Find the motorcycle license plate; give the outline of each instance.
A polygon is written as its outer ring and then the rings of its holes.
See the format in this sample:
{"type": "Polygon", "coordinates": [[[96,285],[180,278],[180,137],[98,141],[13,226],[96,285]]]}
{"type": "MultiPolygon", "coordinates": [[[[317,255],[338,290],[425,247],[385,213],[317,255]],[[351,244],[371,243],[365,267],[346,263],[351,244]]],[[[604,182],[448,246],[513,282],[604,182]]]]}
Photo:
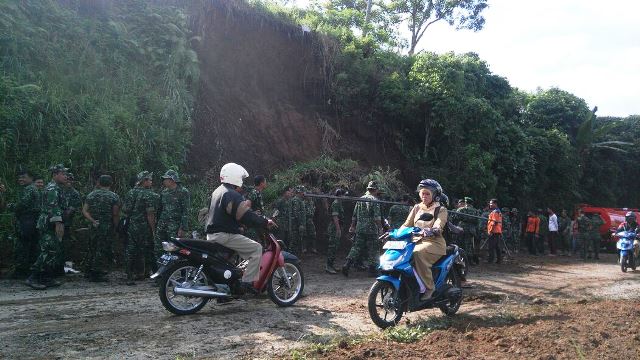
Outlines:
{"type": "Polygon", "coordinates": [[[404,249],[406,247],[407,243],[408,242],[402,241],[388,241],[384,244],[383,249],[386,249],[401,250],[404,249]]]}

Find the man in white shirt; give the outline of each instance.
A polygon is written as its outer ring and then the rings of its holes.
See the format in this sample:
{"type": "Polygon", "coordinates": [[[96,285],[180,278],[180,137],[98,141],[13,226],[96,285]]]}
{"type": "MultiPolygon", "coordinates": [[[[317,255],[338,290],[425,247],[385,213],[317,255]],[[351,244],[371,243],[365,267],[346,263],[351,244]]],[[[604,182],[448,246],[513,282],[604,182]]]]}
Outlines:
{"type": "Polygon", "coordinates": [[[551,256],[555,256],[557,252],[556,242],[558,237],[558,229],[559,229],[557,217],[552,208],[547,208],[548,216],[549,214],[548,223],[549,232],[548,235],[548,244],[550,252],[549,255],[551,256]]]}

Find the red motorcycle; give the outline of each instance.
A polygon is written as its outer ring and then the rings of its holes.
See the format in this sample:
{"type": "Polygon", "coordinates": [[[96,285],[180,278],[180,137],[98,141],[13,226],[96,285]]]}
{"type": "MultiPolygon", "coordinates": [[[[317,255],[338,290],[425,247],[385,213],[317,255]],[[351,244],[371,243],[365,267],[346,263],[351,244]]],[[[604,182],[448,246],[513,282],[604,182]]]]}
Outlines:
{"type": "MultiPolygon", "coordinates": [[[[215,299],[219,303],[225,303],[244,295],[241,285],[241,277],[248,261],[240,261],[239,257],[234,251],[211,241],[177,238],[173,238],[168,242],[163,242],[163,249],[167,252],[158,259],[160,267],[150,278],[160,281],[159,292],[160,300],[166,309],[177,315],[185,315],[195,313],[205,306],[210,299],[215,299]]],[[[279,306],[291,306],[298,300],[304,290],[304,278],[299,259],[294,255],[282,250],[283,242],[277,239],[269,232],[263,235],[264,249],[260,266],[259,277],[253,285],[257,294],[267,291],[271,300],[279,306]]]]}

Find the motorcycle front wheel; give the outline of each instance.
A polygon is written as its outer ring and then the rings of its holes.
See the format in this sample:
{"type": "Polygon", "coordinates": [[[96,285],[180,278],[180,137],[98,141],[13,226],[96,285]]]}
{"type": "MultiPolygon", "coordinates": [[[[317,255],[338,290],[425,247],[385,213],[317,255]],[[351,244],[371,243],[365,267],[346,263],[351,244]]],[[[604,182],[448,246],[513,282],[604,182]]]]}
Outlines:
{"type": "Polygon", "coordinates": [[[621,271],[626,273],[627,272],[628,262],[628,255],[624,254],[626,255],[622,255],[620,260],[621,270],[621,271]]]}
{"type": "Polygon", "coordinates": [[[379,327],[383,329],[397,325],[405,312],[406,304],[403,307],[403,304],[396,288],[389,281],[381,281],[379,280],[374,283],[370,290],[368,298],[368,308],[369,314],[373,322],[379,327]]]}
{"type": "Polygon", "coordinates": [[[268,283],[267,291],[272,301],[279,306],[284,307],[293,305],[299,298],[302,294],[304,287],[304,277],[302,269],[299,265],[289,262],[285,262],[283,267],[275,269],[268,283]]]}
{"type": "Polygon", "coordinates": [[[208,303],[208,298],[190,296],[178,295],[174,293],[174,289],[178,286],[187,287],[192,287],[205,286],[209,285],[209,280],[204,272],[197,274],[199,268],[183,263],[174,263],[168,268],[160,279],[159,294],[160,299],[164,307],[171,312],[177,315],[187,315],[196,313],[208,303]]]}

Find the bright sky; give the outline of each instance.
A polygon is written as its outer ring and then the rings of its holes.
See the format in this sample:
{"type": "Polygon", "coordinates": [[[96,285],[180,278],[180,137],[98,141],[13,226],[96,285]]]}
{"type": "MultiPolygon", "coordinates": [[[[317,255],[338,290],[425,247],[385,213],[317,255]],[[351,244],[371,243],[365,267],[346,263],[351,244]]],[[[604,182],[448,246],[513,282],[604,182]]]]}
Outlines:
{"type": "MultiPolygon", "coordinates": [[[[584,99],[590,107],[598,106],[598,116],[624,116],[640,114],[640,26],[637,18],[640,13],[640,1],[610,0],[606,2],[593,0],[488,0],[489,8],[484,11],[486,21],[484,29],[478,32],[464,30],[458,31],[444,23],[435,23],[426,33],[418,48],[439,53],[450,51],[458,53],[475,52],[488,63],[493,73],[507,78],[511,85],[532,93],[538,88],[558,87],[584,99]]],[[[299,6],[305,6],[309,0],[296,0],[299,6]]]]}

